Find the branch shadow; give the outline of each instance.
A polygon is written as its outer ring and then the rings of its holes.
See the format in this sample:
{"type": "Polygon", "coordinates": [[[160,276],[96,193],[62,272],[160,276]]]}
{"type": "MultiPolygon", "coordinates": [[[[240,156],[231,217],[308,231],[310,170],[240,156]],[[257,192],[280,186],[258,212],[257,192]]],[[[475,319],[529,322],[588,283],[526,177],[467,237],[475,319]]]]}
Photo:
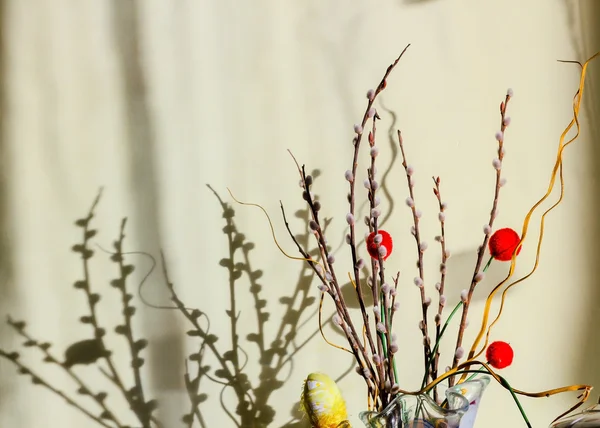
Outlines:
{"type": "MultiPolygon", "coordinates": [[[[187,332],[188,336],[201,339],[198,350],[189,355],[183,380],[190,398],[190,412],[181,419],[190,428],[197,422],[202,427],[207,427],[201,406],[209,397],[200,387],[203,379],[223,386],[220,399],[223,410],[239,427],[266,427],[274,421],[275,411],[268,401],[288,380],[294,368],[294,360],[302,350],[318,333],[318,329],[299,341],[298,332],[310,320],[314,320],[317,310],[310,311],[316,304],[316,298],[311,295],[313,274],[307,264],[303,264],[294,287],[289,294],[279,298],[279,303],[285,307],[285,315],[279,322],[275,336],[269,340],[265,334],[265,327],[271,318],[260,280],[264,272],[254,267],[251,258],[254,246],[236,226],[234,210],[210,187],[221,206],[225,224],[223,231],[228,241],[229,255],[219,262],[229,273],[230,301],[232,306],[226,311],[231,326],[233,347],[219,347],[217,335],[210,333],[210,320],[202,327],[199,321],[207,317],[199,310],[186,308],[177,296],[169,279],[163,256],[163,269],[168,287],[176,306],[152,306],[140,295],[142,302],[154,308],[179,309],[195,328],[187,332]],[[253,300],[257,325],[256,330],[241,340],[237,327],[239,312],[236,303],[246,285],[239,282],[243,277],[247,280],[248,292],[253,300]],[[253,382],[244,371],[253,355],[260,366],[259,378],[253,382]],[[236,393],[237,402],[230,407],[223,397],[223,392],[230,388],[236,393]],[[206,364],[209,353],[219,366],[214,369],[206,364]],[[246,347],[252,344],[257,349],[248,353],[246,347]],[[195,373],[191,374],[190,365],[196,365],[195,373]]],[[[98,232],[90,226],[100,197],[99,193],[86,217],[78,219],[74,224],[81,229],[82,240],[72,247],[72,251],[80,256],[84,274],[83,278],[74,282],[73,287],[84,294],[88,312],[79,318],[79,322],[91,327],[91,336],[74,342],[66,348],[64,360],[51,350],[52,343],[32,337],[26,330],[26,322],[9,319],[8,324],[25,341],[22,346],[42,352],[44,363],[54,365],[68,375],[78,388],[78,394],[91,397],[100,409],[98,414],[90,413],[67,393],[57,389],[31,368],[22,363],[18,352],[0,350],[0,357],[14,364],[21,375],[29,376],[34,384],[43,386],[92,419],[111,421],[118,427],[126,427],[104,401],[109,394],[74,371],[74,366],[88,366],[101,372],[123,397],[144,428],[163,427],[162,423],[152,414],[158,407],[158,401],[145,398],[142,383],[148,383],[139,372],[145,361],[140,352],[150,345],[149,341],[138,337],[131,321],[137,310],[133,303],[134,295],[127,288],[127,279],[135,269],[134,265],[125,263],[125,255],[147,253],[123,253],[126,219],[123,219],[118,239],[114,241],[114,252],[103,251],[109,254],[119,273],[109,284],[121,296],[123,321],[113,332],[125,339],[130,349],[130,370],[134,376],[134,386],[127,385],[124,374],[116,367],[113,354],[105,341],[107,330],[102,327],[97,316],[98,302],[102,300],[102,291],[92,289],[90,262],[95,253],[91,248],[91,241],[98,232]]],[[[308,223],[308,210],[300,210],[294,215],[304,223],[303,231],[295,237],[308,248],[311,235],[308,223]]],[[[296,405],[291,423],[301,427],[304,423],[296,405]]],[[[167,349],[179,346],[181,339],[159,343],[167,349]]],[[[176,379],[166,379],[165,382],[181,383],[180,373],[176,379]]],[[[137,287],[139,294],[144,281],[150,276],[151,270],[137,287]]]]}
{"type": "MultiPolygon", "coordinates": [[[[136,228],[138,244],[146,251],[155,255],[162,246],[160,232],[160,197],[158,184],[156,151],[157,139],[151,108],[150,79],[144,63],[144,48],[141,35],[143,31],[143,13],[137,1],[112,1],[109,25],[112,29],[114,50],[116,55],[118,70],[123,83],[123,89],[126,153],[128,160],[128,181],[136,219],[132,226],[136,228]]],[[[171,311],[149,312],[145,308],[139,313],[151,338],[149,349],[151,356],[149,363],[149,370],[153,387],[158,390],[161,400],[168,401],[168,405],[162,407],[160,411],[165,419],[177,418],[183,409],[180,405],[181,400],[173,397],[175,392],[181,391],[183,386],[180,375],[185,354],[179,331],[176,315],[171,311]]],[[[161,284],[151,283],[146,286],[147,297],[152,301],[160,301],[165,298],[161,284]]]]}
{"type": "MultiPolygon", "coordinates": [[[[317,299],[312,294],[313,271],[307,264],[303,264],[295,284],[290,293],[279,298],[278,303],[284,306],[284,317],[280,320],[273,338],[265,337],[266,324],[271,322],[271,314],[267,310],[268,304],[261,281],[265,271],[253,267],[252,252],[255,247],[238,228],[235,221],[235,211],[211,186],[207,185],[220,204],[225,225],[222,229],[228,244],[228,255],[218,263],[228,271],[230,300],[226,313],[231,334],[231,345],[217,346],[218,337],[210,332],[208,320],[205,328],[195,324],[196,330],[187,333],[191,336],[199,336],[201,340],[199,351],[189,355],[189,363],[196,365],[196,374],[192,376],[188,367],[185,379],[191,401],[190,412],[182,419],[191,427],[196,419],[205,427],[204,417],[200,404],[208,399],[207,392],[201,392],[200,384],[203,379],[223,386],[220,400],[222,409],[237,426],[248,427],[266,427],[274,421],[275,411],[268,401],[284,384],[290,377],[294,369],[294,360],[306,344],[318,334],[318,329],[300,342],[298,332],[306,323],[303,319],[312,320],[319,309],[309,310],[316,307],[317,299]],[[236,302],[247,300],[239,294],[245,290],[252,298],[256,318],[256,329],[241,340],[238,323],[240,311],[236,302]],[[251,380],[245,372],[246,365],[253,360],[261,366],[257,381],[251,380]],[[225,390],[232,390],[236,397],[236,403],[227,404],[224,395],[225,390]],[[218,368],[213,369],[206,363],[208,353],[218,364],[218,368]]],[[[302,246],[309,247],[312,234],[309,227],[309,210],[297,210],[294,216],[303,222],[303,231],[295,236],[302,246]]],[[[293,424],[303,424],[296,405],[292,412],[293,424]]],[[[207,316],[197,309],[196,319],[207,316]]]]}
{"type": "Polygon", "coordinates": [[[127,350],[123,356],[120,352],[117,356],[128,359],[133,381],[126,381],[106,340],[107,330],[98,317],[99,303],[105,295],[93,285],[91,261],[95,253],[90,247],[91,241],[99,231],[91,226],[101,194],[100,190],[87,215],[75,221],[75,226],[81,230],[81,240],[70,248],[81,260],[83,276],[73,283],[73,288],[85,294],[85,313],[75,321],[88,326],[91,330],[84,338],[74,341],[64,350],[64,359],[58,356],[50,340],[34,338],[27,330],[25,321],[15,321],[9,316],[6,324],[24,341],[20,344],[24,351],[28,349],[35,350],[42,355],[41,364],[54,365],[55,369],[66,374],[77,393],[62,390],[63,385],[56,386],[37,371],[39,367],[22,362],[20,353],[0,348],[0,357],[16,366],[20,375],[29,377],[33,384],[41,386],[54,394],[95,422],[106,427],[129,428],[121,420],[121,416],[111,409],[112,403],[105,402],[108,396],[107,386],[113,386],[112,392],[122,398],[130,412],[144,428],[162,428],[162,424],[154,414],[158,406],[158,400],[148,399],[147,390],[148,379],[142,378],[141,369],[145,362],[142,351],[148,346],[148,340],[139,337],[133,326],[133,318],[136,313],[136,308],[132,302],[133,296],[128,288],[128,277],[134,272],[134,266],[126,263],[122,250],[125,237],[126,218],[122,220],[118,238],[114,242],[114,252],[107,252],[117,271],[117,276],[107,284],[107,288],[113,288],[120,298],[120,304],[116,309],[122,316],[119,324],[114,329],[115,335],[123,337],[127,350]],[[107,379],[109,385],[101,386],[90,379],[91,369],[95,369],[107,379]],[[91,366],[85,372],[79,368],[74,366],[91,366]],[[94,409],[90,409],[89,403],[94,403],[94,409]],[[88,400],[84,405],[77,396],[83,401],[88,400]]]}

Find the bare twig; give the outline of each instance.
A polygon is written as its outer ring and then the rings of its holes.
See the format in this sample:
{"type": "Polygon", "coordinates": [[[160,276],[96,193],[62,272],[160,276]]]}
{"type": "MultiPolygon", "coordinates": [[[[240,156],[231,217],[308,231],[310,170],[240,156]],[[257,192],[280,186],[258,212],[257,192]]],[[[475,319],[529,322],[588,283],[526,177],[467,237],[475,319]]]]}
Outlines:
{"type": "MultiPolygon", "coordinates": [[[[300,248],[300,252],[321,280],[323,291],[327,292],[332,298],[339,316],[339,322],[346,335],[356,359],[368,386],[371,379],[376,383],[377,387],[373,389],[369,386],[369,393],[373,397],[379,396],[380,404],[386,404],[389,392],[385,388],[385,373],[380,370],[374,370],[365,346],[362,345],[361,337],[357,332],[347,309],[332,262],[329,255],[324,234],[320,224],[318,212],[321,204],[314,202],[310,189],[312,182],[312,177],[306,175],[305,171],[296,162],[301,178],[301,183],[304,190],[303,197],[307,202],[312,215],[311,228],[315,234],[323,262],[324,269],[313,261],[304,250],[300,248]]],[[[372,356],[378,354],[383,356],[383,347],[380,340],[376,346],[371,333],[369,320],[362,292],[362,286],[360,276],[360,269],[364,262],[358,257],[356,244],[357,240],[354,221],[355,211],[355,180],[358,164],[358,156],[363,130],[368,120],[376,116],[372,107],[377,95],[387,86],[387,78],[399,61],[408,47],[408,45],[393,63],[389,66],[377,88],[367,94],[368,102],[360,125],[355,126],[356,136],[353,141],[354,149],[352,168],[346,174],[350,187],[348,198],[350,207],[347,219],[350,227],[350,231],[347,237],[347,242],[351,249],[353,266],[353,280],[363,319],[363,328],[372,356]]],[[[377,295],[377,281],[373,281],[374,289],[373,293],[377,295]]],[[[384,280],[383,269],[380,269],[380,282],[384,280]]],[[[371,202],[371,208],[374,208],[374,198],[371,202]]],[[[370,135],[373,140],[375,135],[370,135]]]]}
{"type": "Polygon", "coordinates": [[[421,239],[419,227],[419,223],[421,215],[420,211],[416,208],[415,204],[413,178],[413,170],[407,163],[404,149],[402,136],[399,129],[397,132],[399,146],[401,151],[402,159],[402,163],[406,174],[409,192],[409,197],[407,203],[411,210],[413,217],[413,224],[412,233],[415,239],[418,255],[418,261],[417,263],[419,274],[418,278],[415,278],[415,285],[417,285],[420,291],[422,314],[422,320],[420,327],[423,337],[424,361],[424,366],[427,372],[431,355],[430,340],[428,330],[427,310],[432,300],[425,295],[424,278],[423,255],[426,248],[426,244],[421,239]]]}
{"type": "MultiPolygon", "coordinates": [[[[409,43],[404,49],[397,58],[387,69],[382,79],[376,89],[368,93],[368,102],[360,126],[356,128],[357,134],[354,140],[354,151],[351,172],[349,177],[349,212],[351,216],[355,217],[355,183],[358,164],[358,157],[360,145],[362,137],[362,132],[369,118],[369,113],[378,95],[384,90],[387,85],[387,78],[398,63],[410,45],[409,43]]],[[[351,249],[353,266],[354,266],[354,280],[363,318],[364,325],[367,329],[367,338],[369,342],[372,354],[376,354],[376,349],[370,331],[368,316],[364,304],[362,293],[356,246],[356,234],[354,224],[350,224],[349,243],[351,249]]]]}
{"type": "MultiPolygon", "coordinates": [[[[506,117],[506,108],[511,98],[510,91],[506,94],[505,99],[500,105],[500,112],[501,118],[500,131],[496,136],[498,147],[497,153],[498,157],[493,162],[496,174],[494,195],[488,225],[490,226],[486,230],[483,242],[478,251],[478,255],[474,271],[466,300],[463,305],[462,315],[458,332],[456,346],[457,351],[462,345],[462,341],[466,325],[467,317],[470,304],[476,286],[483,278],[483,274],[480,270],[489,240],[494,221],[496,217],[497,208],[500,189],[502,185],[501,168],[504,152],[503,146],[504,142],[504,133],[510,121],[506,117]]],[[[456,351],[451,368],[457,368],[459,360],[458,354],[456,351]]],[[[449,378],[449,386],[454,385],[454,377],[449,378]]],[[[474,352],[470,352],[468,358],[469,359],[473,358],[474,352]]]]}
{"type": "MultiPolygon", "coordinates": [[[[389,352],[387,344],[386,335],[389,331],[389,327],[386,312],[381,310],[382,287],[385,282],[385,277],[384,264],[382,255],[378,253],[378,259],[371,258],[371,286],[373,301],[373,309],[375,317],[375,323],[377,343],[377,356],[375,365],[379,372],[379,390],[383,392],[386,391],[385,385],[387,377],[385,364],[385,360],[389,352]]],[[[375,145],[376,131],[376,122],[379,118],[373,107],[368,113],[368,117],[372,117],[372,128],[368,136],[368,141],[370,146],[371,164],[367,171],[368,180],[366,185],[368,189],[369,215],[364,219],[368,223],[369,231],[375,234],[378,234],[378,218],[380,214],[378,206],[379,202],[376,196],[376,192],[379,186],[376,180],[376,161],[378,150],[375,145]]],[[[371,334],[370,325],[367,323],[365,332],[368,339],[371,334]]],[[[389,398],[385,397],[383,401],[384,405],[388,402],[389,398]]],[[[393,375],[389,377],[391,383],[393,375]]]]}
{"type": "MultiPolygon", "coordinates": [[[[443,202],[441,197],[440,186],[441,181],[439,177],[432,177],[434,184],[433,192],[438,202],[438,206],[439,210],[438,219],[440,223],[440,235],[435,239],[440,243],[441,249],[441,259],[440,282],[435,285],[439,293],[438,311],[435,317],[436,335],[436,344],[441,338],[441,321],[443,312],[445,305],[445,297],[444,293],[446,274],[446,266],[449,255],[446,245],[445,218],[446,203],[443,202]]],[[[438,349],[433,356],[433,364],[431,370],[433,380],[438,377],[438,366],[440,353],[438,349]]],[[[437,386],[434,390],[434,400],[437,400],[437,386]]]]}
{"type": "MultiPolygon", "coordinates": [[[[312,260],[306,251],[302,250],[301,253],[310,265],[321,281],[322,285],[322,291],[326,292],[331,296],[340,319],[341,326],[348,340],[354,354],[357,362],[364,372],[364,376],[368,385],[370,377],[377,379],[376,373],[371,364],[366,351],[361,343],[346,305],[341,290],[333,265],[333,260],[329,255],[329,251],[327,246],[323,228],[321,227],[319,217],[320,203],[314,200],[310,190],[313,178],[305,173],[304,167],[298,167],[301,177],[301,181],[304,189],[303,196],[307,203],[311,213],[312,219],[309,224],[317,240],[317,244],[325,267],[325,272],[321,265],[312,260]]],[[[290,232],[293,240],[295,240],[295,236],[290,232]]]]}

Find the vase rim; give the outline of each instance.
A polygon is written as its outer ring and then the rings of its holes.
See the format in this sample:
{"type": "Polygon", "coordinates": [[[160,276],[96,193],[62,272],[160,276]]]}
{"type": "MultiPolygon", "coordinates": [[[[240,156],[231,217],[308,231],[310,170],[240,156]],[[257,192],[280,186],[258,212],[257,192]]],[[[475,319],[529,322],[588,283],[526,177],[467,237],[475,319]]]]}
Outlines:
{"type": "Polygon", "coordinates": [[[592,426],[588,424],[592,422],[597,423],[600,421],[600,405],[596,404],[583,410],[583,411],[573,414],[568,415],[554,422],[549,426],[552,428],[561,428],[581,426],[592,426]]]}
{"type": "Polygon", "coordinates": [[[490,382],[490,376],[483,376],[478,378],[468,380],[447,389],[445,394],[449,402],[453,400],[453,408],[443,408],[431,397],[427,394],[422,393],[418,394],[398,394],[381,412],[373,411],[364,411],[359,414],[360,419],[364,422],[368,422],[372,418],[384,416],[394,411],[396,405],[408,396],[416,396],[425,401],[439,412],[444,414],[448,417],[460,417],[468,411],[473,397],[481,395],[490,382]]]}
{"type": "MultiPolygon", "coordinates": [[[[489,376],[483,376],[478,378],[465,381],[454,386],[449,388],[446,392],[452,390],[456,391],[466,396],[476,396],[480,396],[487,387],[491,380],[489,376]]],[[[471,400],[467,397],[467,399],[471,400]]]]}

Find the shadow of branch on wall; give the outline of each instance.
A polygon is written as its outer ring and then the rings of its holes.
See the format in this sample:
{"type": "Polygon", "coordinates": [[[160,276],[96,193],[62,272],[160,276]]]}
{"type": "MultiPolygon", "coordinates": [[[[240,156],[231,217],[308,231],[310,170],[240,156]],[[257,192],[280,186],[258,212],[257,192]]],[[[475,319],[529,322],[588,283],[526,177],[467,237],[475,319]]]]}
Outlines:
{"type": "MultiPolygon", "coordinates": [[[[270,399],[288,380],[294,368],[294,360],[303,349],[318,333],[318,328],[301,341],[296,333],[308,320],[314,319],[318,310],[312,287],[313,271],[303,263],[294,287],[277,301],[284,307],[282,319],[272,319],[261,280],[265,271],[255,268],[251,259],[255,247],[237,227],[233,208],[212,188],[208,185],[221,207],[228,254],[218,262],[228,273],[229,300],[223,304],[230,334],[227,343],[212,332],[208,316],[201,309],[189,308],[179,296],[169,276],[165,256],[161,256],[163,277],[174,306],[157,306],[146,303],[141,293],[141,288],[150,271],[139,285],[131,284],[131,275],[136,268],[125,261],[128,256],[142,253],[123,252],[127,219],[123,219],[111,253],[107,252],[118,274],[109,284],[121,302],[122,321],[111,332],[101,323],[99,314],[105,290],[93,288],[91,278],[93,274],[90,263],[95,254],[92,241],[98,232],[93,226],[95,211],[100,199],[100,192],[86,216],[74,222],[82,235],[81,241],[72,246],[72,251],[80,257],[83,275],[72,286],[85,296],[86,312],[75,321],[90,327],[90,335],[74,342],[65,349],[64,356],[54,350],[51,339],[37,338],[30,334],[24,321],[8,318],[8,324],[22,340],[23,349],[17,352],[0,348],[0,357],[14,364],[20,374],[28,377],[33,384],[42,386],[103,427],[133,428],[125,420],[136,419],[135,425],[146,428],[172,426],[161,421],[156,412],[159,402],[149,397],[146,379],[141,369],[146,363],[144,351],[151,343],[137,334],[132,320],[136,316],[135,295],[136,290],[144,304],[159,309],[178,309],[190,326],[186,333],[189,338],[197,341],[197,349],[188,356],[182,376],[190,401],[189,410],[181,419],[185,427],[207,426],[203,405],[208,399],[208,382],[219,385],[223,420],[231,419],[232,426],[249,427],[267,427],[274,421],[275,410],[269,403],[270,399]],[[68,376],[73,385],[71,390],[60,389],[44,377],[36,366],[28,366],[20,354],[31,350],[41,353],[43,364],[53,365],[68,376]],[[255,330],[242,338],[239,323],[241,304],[252,299],[256,321],[255,330]],[[106,339],[112,333],[127,342],[128,356],[114,353],[106,339]],[[131,414],[122,415],[114,409],[113,394],[126,402],[131,414]],[[113,389],[103,387],[86,378],[94,371],[101,373],[113,389]],[[246,369],[249,362],[260,366],[258,379],[251,379],[246,369]],[[120,370],[118,361],[125,358],[129,359],[129,370],[120,370]],[[267,324],[276,335],[269,337],[265,333],[267,324]]],[[[294,215],[304,223],[303,231],[294,237],[308,249],[311,235],[308,223],[308,210],[299,210],[294,215]]],[[[287,426],[302,426],[303,422],[296,403],[292,412],[293,419],[287,426]]]]}
{"type": "MultiPolygon", "coordinates": [[[[311,295],[312,271],[303,265],[291,294],[279,297],[279,303],[284,306],[285,316],[280,320],[272,320],[267,309],[268,303],[260,280],[264,273],[261,269],[254,269],[250,255],[255,247],[235,225],[235,211],[213,188],[208,186],[220,203],[225,224],[223,229],[228,245],[228,255],[219,262],[228,271],[229,301],[225,306],[230,332],[230,344],[217,344],[218,337],[210,332],[210,322],[203,312],[186,308],[177,295],[165,272],[166,279],[174,302],[194,328],[187,332],[188,336],[201,338],[198,350],[188,358],[196,364],[194,374],[186,373],[186,385],[192,404],[189,414],[183,416],[189,427],[195,418],[206,426],[199,404],[208,398],[205,393],[200,393],[200,384],[204,378],[222,386],[220,399],[223,410],[238,427],[266,427],[274,421],[275,411],[268,403],[271,396],[284,385],[293,369],[293,359],[308,342],[296,343],[297,329],[308,309],[315,305],[316,298],[311,295]],[[247,291],[252,298],[256,319],[256,330],[241,339],[238,324],[240,312],[238,301],[246,299],[239,294],[245,291],[241,281],[244,277],[249,285],[247,291]],[[252,383],[244,369],[254,353],[260,366],[258,381],[252,383]],[[272,321],[278,322],[275,336],[269,339],[265,334],[265,326],[272,321]],[[223,394],[229,389],[234,392],[236,401],[234,405],[227,404],[223,394]],[[209,353],[218,365],[214,369],[204,361],[209,353]],[[205,326],[200,325],[201,317],[206,321],[205,326]]],[[[297,211],[296,217],[306,220],[304,231],[296,237],[307,245],[310,236],[306,211],[297,211]]]]}
{"type": "Polygon", "coordinates": [[[163,426],[154,415],[158,402],[148,397],[147,382],[141,370],[145,363],[142,353],[148,344],[147,340],[138,336],[133,327],[133,319],[136,313],[129,277],[134,272],[134,266],[125,262],[125,255],[122,250],[125,237],[126,218],[122,220],[118,237],[113,243],[114,251],[110,256],[118,275],[109,283],[120,300],[121,321],[114,330],[115,336],[122,336],[127,344],[127,355],[114,355],[106,341],[107,329],[100,321],[99,312],[99,304],[102,299],[104,291],[95,290],[92,285],[91,259],[95,255],[91,241],[99,232],[92,226],[96,208],[101,196],[100,191],[86,216],[75,221],[75,225],[81,232],[81,241],[72,246],[72,251],[80,257],[82,268],[82,276],[73,283],[73,287],[85,296],[86,313],[76,321],[90,327],[91,331],[89,337],[76,341],[66,348],[63,357],[53,350],[53,346],[50,340],[33,337],[28,331],[25,321],[15,320],[9,316],[7,323],[22,340],[23,352],[33,348],[42,355],[43,363],[55,366],[66,374],[75,388],[75,392],[67,392],[60,389],[40,375],[38,368],[32,368],[24,363],[19,352],[5,350],[0,348],[0,357],[12,362],[18,369],[18,373],[29,377],[32,383],[44,387],[103,427],[113,427],[126,428],[131,427],[111,407],[107,400],[109,393],[87,379],[90,373],[84,377],[74,367],[79,366],[92,366],[101,373],[112,386],[116,394],[122,398],[139,424],[145,428],[163,426]],[[126,377],[123,371],[118,369],[117,357],[129,359],[131,372],[126,377]],[[133,378],[133,382],[124,380],[133,378]]]}

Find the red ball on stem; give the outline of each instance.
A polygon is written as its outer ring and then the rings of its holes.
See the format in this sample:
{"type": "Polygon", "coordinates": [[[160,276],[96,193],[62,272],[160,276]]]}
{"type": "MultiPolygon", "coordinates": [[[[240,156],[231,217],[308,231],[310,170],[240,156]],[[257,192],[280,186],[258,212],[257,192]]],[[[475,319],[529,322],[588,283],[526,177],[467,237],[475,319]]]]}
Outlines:
{"type": "Polygon", "coordinates": [[[488,364],[497,369],[502,369],[509,366],[513,362],[514,353],[512,347],[508,343],[501,341],[495,341],[488,346],[486,353],[486,357],[488,364]]]}
{"type": "Polygon", "coordinates": [[[393,244],[391,236],[389,233],[383,230],[378,230],[377,234],[375,232],[371,232],[367,238],[366,242],[367,246],[367,250],[372,258],[377,259],[379,258],[379,248],[384,247],[386,251],[384,256],[381,256],[383,260],[387,259],[390,255],[393,248],[393,244]],[[378,245],[375,241],[375,236],[378,234],[381,236],[381,241],[378,245]]]}
{"type": "MultiPolygon", "coordinates": [[[[496,231],[491,237],[488,244],[491,255],[494,259],[501,261],[510,261],[514,252],[521,240],[517,232],[510,228],[504,228],[496,231]]],[[[516,254],[520,253],[522,247],[519,247],[516,254]]]]}

